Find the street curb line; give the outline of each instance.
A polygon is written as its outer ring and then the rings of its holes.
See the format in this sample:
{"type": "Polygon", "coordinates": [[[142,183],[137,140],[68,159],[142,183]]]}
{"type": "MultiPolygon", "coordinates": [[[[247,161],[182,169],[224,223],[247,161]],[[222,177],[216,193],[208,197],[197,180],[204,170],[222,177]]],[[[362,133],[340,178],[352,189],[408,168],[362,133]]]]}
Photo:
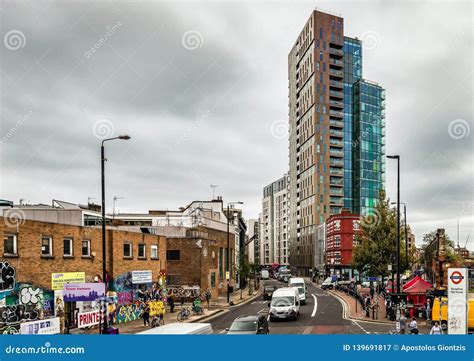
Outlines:
{"type": "Polygon", "coordinates": [[[339,300],[343,306],[343,317],[344,319],[353,321],[369,323],[375,324],[386,325],[392,325],[392,322],[376,321],[370,320],[365,320],[350,316],[347,316],[347,309],[350,309],[350,307],[346,300],[344,299],[333,291],[326,291],[331,294],[339,300]]]}
{"type": "Polygon", "coordinates": [[[219,309],[211,315],[207,316],[204,316],[193,320],[188,323],[194,323],[199,322],[205,320],[210,320],[218,316],[225,311],[227,311],[224,309],[219,309]]]}
{"type": "Polygon", "coordinates": [[[234,306],[229,306],[229,309],[232,309],[248,303],[259,297],[262,293],[262,291],[259,291],[257,294],[248,299],[237,304],[232,305],[234,306]]]}

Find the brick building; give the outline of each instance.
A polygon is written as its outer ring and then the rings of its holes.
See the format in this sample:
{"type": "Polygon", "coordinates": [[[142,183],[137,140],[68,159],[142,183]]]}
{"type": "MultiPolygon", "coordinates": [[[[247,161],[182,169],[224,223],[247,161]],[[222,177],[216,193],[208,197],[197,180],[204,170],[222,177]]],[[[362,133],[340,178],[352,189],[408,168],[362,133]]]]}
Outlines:
{"type": "Polygon", "coordinates": [[[344,209],[340,214],[330,216],[326,223],[326,259],[325,261],[327,274],[336,274],[340,276],[344,279],[350,279],[355,276],[351,266],[353,246],[355,245],[355,236],[359,230],[359,216],[344,209]]]}
{"type": "MultiPolygon", "coordinates": [[[[26,220],[21,220],[15,225],[0,216],[0,235],[3,239],[3,243],[0,249],[0,261],[7,261],[15,268],[17,281],[23,283],[30,283],[45,289],[51,289],[51,273],[80,272],[85,272],[87,281],[92,282],[95,276],[102,277],[102,244],[100,227],[90,227],[26,220]]],[[[111,279],[133,270],[151,270],[154,277],[159,275],[162,270],[166,269],[166,238],[162,236],[107,228],[107,270],[111,279]]]]}

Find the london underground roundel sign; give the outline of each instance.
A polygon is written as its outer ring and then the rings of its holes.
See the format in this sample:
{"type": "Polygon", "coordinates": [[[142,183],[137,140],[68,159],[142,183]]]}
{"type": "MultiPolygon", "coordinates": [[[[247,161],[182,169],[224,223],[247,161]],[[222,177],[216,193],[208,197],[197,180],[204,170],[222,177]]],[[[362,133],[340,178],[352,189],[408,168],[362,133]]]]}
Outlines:
{"type": "Polygon", "coordinates": [[[461,283],[464,278],[462,274],[458,271],[453,271],[450,277],[450,279],[453,283],[457,285],[457,284],[461,283]]]}

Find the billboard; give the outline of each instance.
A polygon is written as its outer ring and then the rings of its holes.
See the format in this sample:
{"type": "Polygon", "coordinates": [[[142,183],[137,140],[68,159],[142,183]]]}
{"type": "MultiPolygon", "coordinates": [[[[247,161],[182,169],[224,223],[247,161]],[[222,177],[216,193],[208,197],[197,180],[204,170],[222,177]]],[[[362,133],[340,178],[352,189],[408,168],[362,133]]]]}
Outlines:
{"type": "Polygon", "coordinates": [[[449,268],[448,271],[448,334],[467,334],[467,304],[468,270],[465,268],[449,268]]]}
{"type": "Polygon", "coordinates": [[[133,284],[137,284],[152,283],[152,271],[150,270],[144,270],[140,271],[132,271],[132,282],[133,284]]]}
{"type": "Polygon", "coordinates": [[[82,328],[97,325],[100,323],[100,312],[99,310],[96,310],[87,312],[79,313],[78,312],[77,320],[77,324],[78,328],[82,328]]]}
{"type": "Polygon", "coordinates": [[[95,301],[97,298],[105,296],[105,283],[81,283],[79,284],[64,284],[63,297],[65,302],[90,301],[95,301]]]}
{"type": "Polygon", "coordinates": [[[52,289],[53,290],[63,290],[63,288],[64,284],[73,283],[84,283],[85,281],[85,272],[72,272],[68,273],[52,273],[51,279],[52,289]]]}
{"type": "Polygon", "coordinates": [[[22,323],[20,325],[20,334],[29,334],[27,335],[36,334],[60,334],[60,321],[59,317],[54,317],[47,319],[41,320],[22,323]]]}

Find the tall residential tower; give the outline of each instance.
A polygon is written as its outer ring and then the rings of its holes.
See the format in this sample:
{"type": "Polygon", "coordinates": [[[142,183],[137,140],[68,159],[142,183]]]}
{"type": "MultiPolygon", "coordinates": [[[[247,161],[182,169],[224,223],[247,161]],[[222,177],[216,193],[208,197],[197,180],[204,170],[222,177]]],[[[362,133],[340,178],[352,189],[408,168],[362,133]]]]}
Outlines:
{"type": "Polygon", "coordinates": [[[306,23],[291,51],[288,60],[289,88],[289,115],[290,135],[289,139],[290,219],[290,264],[298,274],[307,275],[316,267],[314,254],[317,230],[331,215],[340,213],[344,207],[357,214],[370,213],[379,192],[384,185],[384,91],[379,85],[362,79],[362,41],[344,36],[344,19],[339,16],[314,10],[306,23]]]}

